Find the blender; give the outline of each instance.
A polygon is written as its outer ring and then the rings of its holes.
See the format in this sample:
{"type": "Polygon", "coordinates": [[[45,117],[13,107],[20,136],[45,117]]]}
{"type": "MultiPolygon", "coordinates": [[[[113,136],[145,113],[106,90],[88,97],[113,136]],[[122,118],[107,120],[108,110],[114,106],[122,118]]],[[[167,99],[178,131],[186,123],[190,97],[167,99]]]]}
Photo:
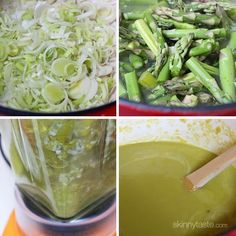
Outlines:
{"type": "Polygon", "coordinates": [[[116,133],[115,120],[93,119],[48,119],[13,119],[1,121],[1,130],[3,149],[6,156],[10,155],[10,161],[15,178],[16,185],[15,196],[16,202],[15,213],[15,217],[17,225],[24,236],[73,235],[94,236],[98,235],[105,236],[115,235],[115,220],[116,216],[115,205],[116,159],[116,133]]]}

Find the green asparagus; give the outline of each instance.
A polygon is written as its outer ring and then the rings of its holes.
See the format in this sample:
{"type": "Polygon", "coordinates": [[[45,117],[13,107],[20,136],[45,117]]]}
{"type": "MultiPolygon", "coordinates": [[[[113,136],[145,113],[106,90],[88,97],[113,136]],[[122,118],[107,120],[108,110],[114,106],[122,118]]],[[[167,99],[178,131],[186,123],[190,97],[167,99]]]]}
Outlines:
{"type": "Polygon", "coordinates": [[[189,53],[190,58],[191,57],[195,57],[198,56],[207,55],[211,53],[213,50],[214,52],[215,46],[215,40],[213,39],[207,39],[209,40],[204,40],[201,44],[197,46],[192,48],[189,53]]]}
{"type": "Polygon", "coordinates": [[[144,72],[143,72],[138,81],[139,84],[145,88],[150,90],[155,88],[157,85],[157,81],[156,79],[150,72],[146,71],[144,72]]]}
{"type": "Polygon", "coordinates": [[[133,67],[133,68],[137,69],[142,68],[144,64],[143,63],[143,62],[142,58],[136,55],[132,54],[129,55],[129,60],[131,64],[133,67]]]}
{"type": "Polygon", "coordinates": [[[140,19],[135,21],[135,25],[137,29],[147,45],[154,54],[154,55],[158,55],[159,49],[159,45],[150,29],[143,19],[140,19]]]}
{"type": "Polygon", "coordinates": [[[219,62],[220,62],[219,66],[220,70],[220,79],[222,88],[225,93],[226,94],[230,97],[232,101],[235,101],[236,100],[236,96],[234,84],[235,80],[235,69],[233,55],[231,50],[228,46],[227,48],[221,50],[220,53],[220,58],[219,62]]]}
{"type": "Polygon", "coordinates": [[[229,101],[225,94],[223,92],[219,87],[215,79],[209,75],[201,65],[197,59],[193,57],[191,57],[186,63],[186,65],[194,74],[199,81],[209,90],[219,103],[228,103],[229,101]]]}
{"type": "Polygon", "coordinates": [[[188,34],[180,39],[175,45],[173,49],[172,54],[170,58],[170,61],[169,68],[173,77],[179,76],[180,73],[183,66],[184,59],[187,53],[190,46],[191,46],[193,38],[193,34],[188,34]]]}
{"type": "Polygon", "coordinates": [[[127,91],[129,99],[133,101],[140,102],[141,100],[141,95],[140,90],[138,84],[137,77],[135,71],[132,72],[128,73],[127,73],[124,75],[127,91]]]}
{"type": "Polygon", "coordinates": [[[236,102],[236,4],[229,4],[227,0],[202,2],[204,1],[194,1],[168,0],[167,6],[154,6],[142,11],[134,11],[126,12],[121,15],[120,28],[120,35],[119,39],[120,43],[120,67],[121,82],[119,92],[121,97],[136,101],[154,105],[177,106],[191,107],[201,105],[215,105],[236,102]]]}

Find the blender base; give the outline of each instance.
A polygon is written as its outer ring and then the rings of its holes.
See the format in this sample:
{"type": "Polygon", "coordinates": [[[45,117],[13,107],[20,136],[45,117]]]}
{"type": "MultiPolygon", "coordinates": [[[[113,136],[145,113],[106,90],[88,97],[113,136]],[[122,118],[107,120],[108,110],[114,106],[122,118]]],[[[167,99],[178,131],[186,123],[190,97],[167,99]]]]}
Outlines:
{"type": "Polygon", "coordinates": [[[87,217],[80,219],[75,219],[71,221],[67,222],[61,222],[61,221],[44,217],[39,214],[35,210],[25,203],[23,195],[22,196],[17,188],[15,192],[16,206],[15,211],[11,215],[3,235],[4,236],[68,236],[115,236],[116,228],[116,205],[115,196],[112,197],[98,208],[99,209],[87,217]]]}
{"type": "MultiPolygon", "coordinates": [[[[25,236],[17,224],[16,220],[15,211],[13,211],[10,216],[4,231],[3,234],[3,236],[25,236]]],[[[115,236],[116,236],[116,234],[112,235],[115,236]]]]}

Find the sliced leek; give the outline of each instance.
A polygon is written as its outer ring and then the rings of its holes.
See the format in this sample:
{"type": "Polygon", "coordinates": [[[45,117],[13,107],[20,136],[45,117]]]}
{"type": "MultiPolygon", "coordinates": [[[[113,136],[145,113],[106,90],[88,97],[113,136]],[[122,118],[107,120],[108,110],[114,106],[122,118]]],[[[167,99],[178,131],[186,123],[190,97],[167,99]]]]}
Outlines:
{"type": "Polygon", "coordinates": [[[0,62],[1,66],[0,75],[0,104],[15,108],[36,111],[60,112],[84,109],[104,104],[114,98],[115,84],[115,17],[116,19],[115,9],[116,5],[114,0],[95,1],[91,0],[75,1],[71,0],[65,1],[61,0],[55,1],[24,1],[24,4],[17,5],[18,1],[9,1],[7,9],[4,5],[0,13],[0,62]]]}

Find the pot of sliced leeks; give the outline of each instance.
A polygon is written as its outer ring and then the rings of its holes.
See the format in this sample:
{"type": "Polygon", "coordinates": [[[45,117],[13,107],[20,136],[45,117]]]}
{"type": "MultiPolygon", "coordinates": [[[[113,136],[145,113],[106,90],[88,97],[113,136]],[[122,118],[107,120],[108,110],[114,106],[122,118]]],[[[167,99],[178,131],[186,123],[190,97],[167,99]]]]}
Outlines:
{"type": "Polygon", "coordinates": [[[119,70],[120,74],[119,84],[120,106],[120,115],[232,115],[236,114],[236,96],[235,83],[236,75],[235,70],[236,26],[236,4],[232,1],[133,1],[124,1],[120,3],[121,7],[119,36],[120,44],[119,48],[120,58],[119,70]]]}
{"type": "Polygon", "coordinates": [[[81,1],[63,0],[51,1],[21,0],[11,1],[1,1],[0,18],[0,113],[15,115],[32,115],[83,114],[114,114],[115,108],[115,25],[116,20],[115,1],[106,1],[85,0],[81,1]]]}

